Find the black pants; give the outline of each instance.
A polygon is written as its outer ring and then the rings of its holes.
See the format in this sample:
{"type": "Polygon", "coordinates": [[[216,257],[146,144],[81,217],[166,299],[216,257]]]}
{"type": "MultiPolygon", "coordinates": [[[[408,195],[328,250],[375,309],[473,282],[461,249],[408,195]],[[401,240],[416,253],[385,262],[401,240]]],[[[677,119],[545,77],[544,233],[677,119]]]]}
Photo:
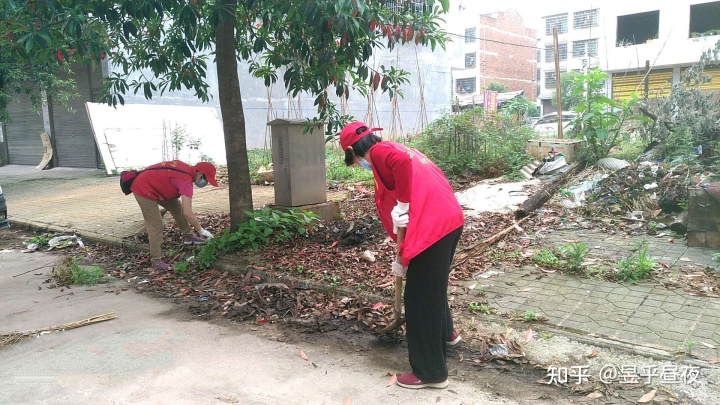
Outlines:
{"type": "Polygon", "coordinates": [[[448,278],[453,257],[462,232],[462,226],[444,237],[411,260],[408,266],[404,298],[406,318],[407,339],[410,365],[414,374],[425,383],[441,382],[447,379],[446,350],[447,340],[453,331],[453,322],[447,299],[448,278]]]}

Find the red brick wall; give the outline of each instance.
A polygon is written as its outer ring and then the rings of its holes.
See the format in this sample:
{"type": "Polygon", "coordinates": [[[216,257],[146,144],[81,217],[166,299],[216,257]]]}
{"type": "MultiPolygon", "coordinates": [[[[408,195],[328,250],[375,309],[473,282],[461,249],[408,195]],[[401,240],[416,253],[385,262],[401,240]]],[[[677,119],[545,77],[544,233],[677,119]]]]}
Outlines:
{"type": "Polygon", "coordinates": [[[537,70],[536,53],[537,42],[535,30],[526,27],[524,22],[517,12],[510,10],[506,12],[499,12],[494,16],[481,15],[477,30],[477,46],[478,86],[479,90],[493,82],[505,84],[509,91],[523,90],[527,99],[534,100],[537,96],[536,68],[537,70]],[[525,47],[515,46],[508,44],[518,44],[525,45],[525,47]]]}

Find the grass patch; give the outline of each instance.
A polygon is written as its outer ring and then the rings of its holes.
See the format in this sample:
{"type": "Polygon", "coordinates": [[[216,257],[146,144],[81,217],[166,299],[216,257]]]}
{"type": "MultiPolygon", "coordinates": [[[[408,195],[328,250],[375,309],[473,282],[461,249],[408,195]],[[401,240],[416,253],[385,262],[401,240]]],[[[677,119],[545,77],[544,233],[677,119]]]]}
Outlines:
{"type": "Polygon", "coordinates": [[[541,266],[553,268],[557,268],[560,264],[560,260],[555,253],[551,249],[543,248],[538,251],[532,256],[532,261],[536,264],[541,266]]]}
{"type": "Polygon", "coordinates": [[[101,283],[105,283],[111,281],[112,277],[106,275],[104,269],[98,266],[93,266],[83,267],[78,264],[79,258],[65,256],[58,259],[51,274],[51,278],[59,285],[87,285],[92,286],[101,283]]]}

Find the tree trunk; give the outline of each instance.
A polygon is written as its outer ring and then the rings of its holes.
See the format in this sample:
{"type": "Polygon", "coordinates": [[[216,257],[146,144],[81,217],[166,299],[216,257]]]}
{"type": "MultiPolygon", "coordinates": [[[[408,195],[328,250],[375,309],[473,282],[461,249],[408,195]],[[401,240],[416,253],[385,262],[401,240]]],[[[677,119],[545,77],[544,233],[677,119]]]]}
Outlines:
{"type": "Polygon", "coordinates": [[[215,32],[216,40],[216,60],[217,68],[219,101],[221,110],[228,171],[231,228],[234,232],[247,217],[244,211],[253,209],[252,197],[246,141],[246,128],[239,81],[235,43],[235,13],[239,0],[220,0],[217,5],[219,21],[215,32]]]}

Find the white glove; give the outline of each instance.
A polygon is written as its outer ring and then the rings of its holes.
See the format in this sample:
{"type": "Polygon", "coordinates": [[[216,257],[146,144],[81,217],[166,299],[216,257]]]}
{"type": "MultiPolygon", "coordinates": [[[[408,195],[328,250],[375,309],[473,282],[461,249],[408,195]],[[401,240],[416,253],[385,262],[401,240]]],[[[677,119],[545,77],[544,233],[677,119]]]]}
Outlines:
{"type": "Polygon", "coordinates": [[[200,235],[207,239],[209,239],[213,238],[213,234],[203,228],[199,233],[200,233],[200,235]]]}
{"type": "Polygon", "coordinates": [[[392,272],[394,276],[399,277],[405,278],[407,273],[407,267],[404,267],[401,263],[394,261],[392,264],[392,272]]]}
{"type": "Polygon", "coordinates": [[[397,205],[393,208],[391,212],[391,216],[393,223],[393,233],[397,234],[397,228],[407,227],[409,220],[409,203],[403,203],[398,201],[397,205]]]}

